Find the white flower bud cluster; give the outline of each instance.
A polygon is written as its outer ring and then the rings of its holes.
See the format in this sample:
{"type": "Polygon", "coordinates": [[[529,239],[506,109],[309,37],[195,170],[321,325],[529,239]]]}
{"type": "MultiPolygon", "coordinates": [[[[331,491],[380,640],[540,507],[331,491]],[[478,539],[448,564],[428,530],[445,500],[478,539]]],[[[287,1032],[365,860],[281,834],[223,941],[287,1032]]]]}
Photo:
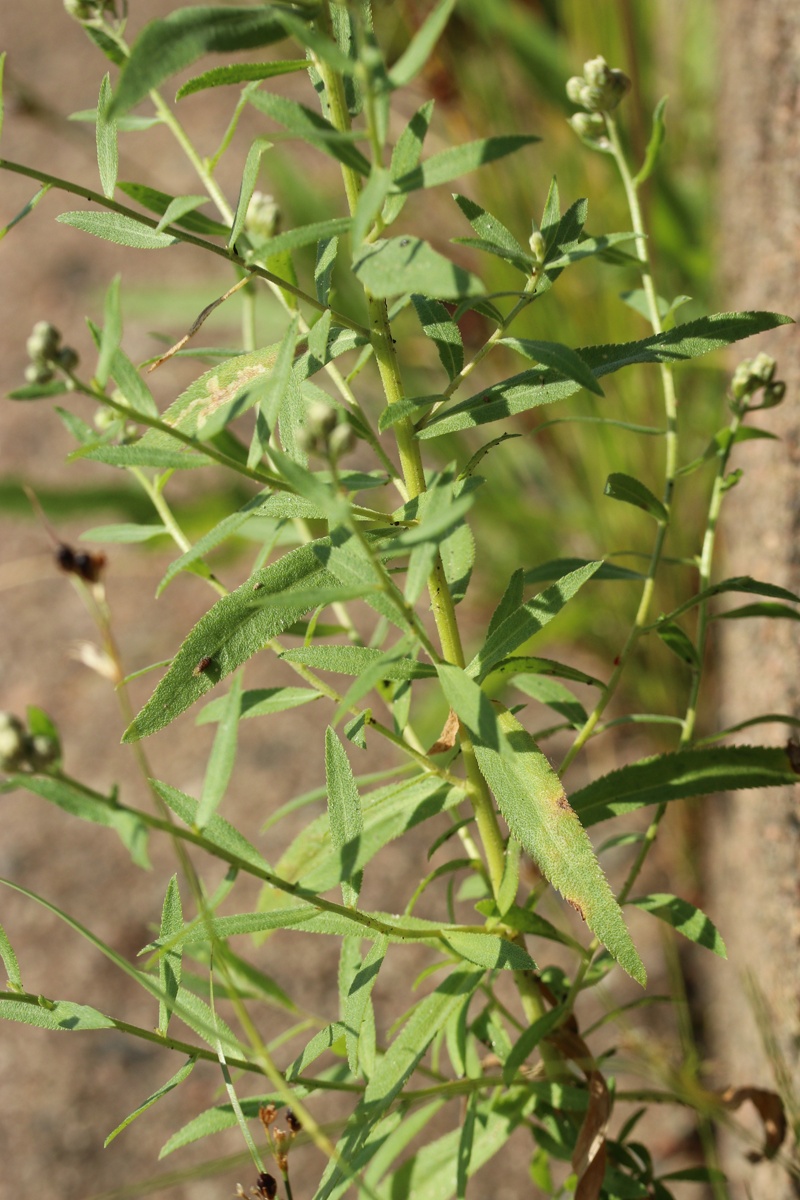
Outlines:
{"type": "Polygon", "coordinates": [[[258,244],[272,238],[279,232],[282,214],[279,205],[272,195],[254,191],[247,209],[244,226],[254,243],[258,244]]]}
{"type": "Polygon", "coordinates": [[[584,75],[570,78],[566,86],[568,98],[587,112],[596,114],[613,111],[630,88],[632,82],[621,70],[610,68],[601,55],[584,63],[584,75]]]}
{"type": "Polygon", "coordinates": [[[60,752],[57,739],[45,734],[33,734],[27,731],[21,721],[13,714],[6,712],[0,712],[0,770],[11,773],[21,771],[37,772],[46,770],[57,762],[60,752]]]}
{"type": "Polygon", "coordinates": [[[25,372],[26,383],[44,385],[52,380],[57,367],[66,372],[74,370],[79,360],[77,352],[71,347],[61,345],[61,332],[48,321],[39,321],[35,325],[26,343],[26,350],[31,361],[25,372]]]}
{"type": "Polygon", "coordinates": [[[752,359],[746,359],[739,363],[734,372],[731,383],[731,391],[736,408],[744,407],[753,408],[745,403],[758,392],[763,389],[761,401],[757,408],[770,408],[780,404],[784,397],[786,389],[785,382],[773,379],[777,366],[776,360],[769,355],[762,352],[752,359]]]}

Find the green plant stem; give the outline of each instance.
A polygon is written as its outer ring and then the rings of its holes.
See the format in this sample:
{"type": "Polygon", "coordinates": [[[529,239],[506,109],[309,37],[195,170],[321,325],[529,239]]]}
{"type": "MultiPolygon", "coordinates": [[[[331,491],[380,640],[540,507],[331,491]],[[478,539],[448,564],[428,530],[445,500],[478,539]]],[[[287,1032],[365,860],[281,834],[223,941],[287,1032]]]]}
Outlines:
{"type": "MultiPolygon", "coordinates": [[[[164,232],[180,241],[204,250],[226,260],[250,275],[263,279],[290,293],[320,313],[331,311],[335,322],[364,336],[369,336],[369,331],[358,322],[320,302],[316,297],[258,265],[246,261],[238,254],[187,232],[174,225],[169,225],[164,232]]],[[[108,210],[131,218],[151,229],[155,229],[158,221],[87,188],[36,169],[30,168],[0,157],[0,169],[35,179],[41,182],[99,205],[108,210]]]]}
{"type": "MultiPolygon", "coordinates": [[[[668,516],[659,522],[646,578],[633,624],[607,684],[584,725],[578,733],[559,768],[559,773],[563,775],[579,752],[592,735],[604,711],[615,693],[630,658],[645,628],[655,589],[656,578],[668,530],[678,462],[678,405],[672,368],[662,362],[659,366],[666,420],[664,481],[662,501],[668,516]]],[[[636,187],[630,171],[613,117],[606,112],[605,117],[611,150],[625,191],[634,233],[636,254],[639,260],[650,322],[655,333],[661,333],[662,326],[653,279],[647,239],[636,187]]]]}

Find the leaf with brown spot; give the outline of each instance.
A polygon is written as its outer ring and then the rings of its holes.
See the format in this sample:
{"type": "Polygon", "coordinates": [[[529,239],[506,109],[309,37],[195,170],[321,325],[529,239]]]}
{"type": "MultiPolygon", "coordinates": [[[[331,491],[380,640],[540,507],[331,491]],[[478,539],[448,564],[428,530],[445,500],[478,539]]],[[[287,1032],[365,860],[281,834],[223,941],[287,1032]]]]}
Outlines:
{"type": "Polygon", "coordinates": [[[783,1142],[787,1131],[787,1120],[783,1103],[779,1095],[773,1091],[752,1087],[742,1087],[737,1089],[729,1088],[721,1094],[721,1101],[727,1109],[736,1110],[746,1101],[751,1101],[763,1123],[765,1139],[762,1152],[749,1152],[747,1158],[754,1163],[774,1158],[783,1142]]]}
{"type": "Polygon", "coordinates": [[[459,725],[459,721],[455,711],[451,708],[445,723],[439,736],[435,743],[428,749],[428,754],[437,754],[452,750],[455,746],[458,734],[459,725]]]}

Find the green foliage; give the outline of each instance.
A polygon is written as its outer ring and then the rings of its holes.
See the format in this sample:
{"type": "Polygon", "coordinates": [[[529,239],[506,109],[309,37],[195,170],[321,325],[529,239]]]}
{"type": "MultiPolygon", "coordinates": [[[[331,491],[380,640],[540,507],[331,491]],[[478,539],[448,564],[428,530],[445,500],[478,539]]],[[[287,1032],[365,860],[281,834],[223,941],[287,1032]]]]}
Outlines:
{"type": "MultiPolygon", "coordinates": [[[[527,180],[534,134],[513,130],[455,144],[428,98],[391,142],[393,93],[426,75],[432,55],[448,56],[455,0],[439,0],[402,45],[392,18],[366,0],[178,8],[142,29],[130,46],[116,5],[90,1],[72,7],[118,76],[101,79],[94,121],[101,192],[1,159],[0,166],[96,204],[57,220],[135,251],[184,244],[229,266],[232,283],[153,368],[180,352],[216,307],[238,296],[243,333],[237,346],[189,350],[212,364],[161,412],[142,371],[125,352],[120,277],[107,288],[94,367],[80,367],[51,326],[33,330],[27,379],[11,398],[31,401],[66,392],[94,405],[96,421],[59,409],[79,459],[123,470],[155,509],[150,519],[128,498],[124,521],[87,528],[85,540],[135,545],[168,536],[176,548],[156,593],[191,582],[214,593],[122,739],[193,736],[174,721],[214,690],[195,723],[216,725],[199,798],[149,778],[150,807],[140,810],[65,773],[58,730],[40,708],[0,716],[2,783],[116,833],[135,865],[149,869],[148,838],[176,856],[140,969],[51,902],[11,882],[108,958],[157,1005],[156,1031],[25,990],[18,956],[0,927],[0,951],[8,981],[0,1017],[50,1030],[118,1030],[184,1056],[184,1064],[109,1135],[107,1142],[186,1079],[199,1060],[221,1072],[229,1100],[195,1115],[165,1141],[162,1156],[238,1124],[261,1177],[263,1132],[291,1197],[287,1151],[300,1125],[326,1158],[315,1196],[463,1198],[471,1178],[518,1131],[535,1142],[530,1174],[542,1193],[561,1196],[550,1162],[571,1164],[567,1187],[584,1200],[669,1194],[629,1122],[612,1142],[605,1133],[616,1097],[607,1044],[581,1031],[585,996],[618,965],[644,988],[647,970],[625,918],[638,909],[723,959],[723,935],[697,905],[665,891],[630,898],[669,802],[797,781],[797,749],[725,744],[704,713],[704,668],[715,619],[799,618],[792,591],[748,576],[720,578],[713,552],[724,494],[740,479],[729,458],[769,435],[747,423],[750,412],[783,397],[772,365],[749,363],[746,390],[690,407],[702,442],[677,424],[677,399],[690,361],[790,321],[772,312],[715,313],[677,323],[685,295],[654,290],[648,240],[668,259],[671,241],[645,225],[637,188],[660,177],[667,129],[660,101],[634,176],[613,112],[627,85],[598,58],[587,62],[578,92],[588,106],[572,127],[620,181],[616,233],[587,232],[588,201],[563,202],[555,177],[533,219],[527,180]],[[278,806],[265,788],[265,830],[324,800],[270,861],[240,827],[236,765],[243,719],[298,720],[321,787],[278,806]],[[178,101],[211,88],[233,112],[218,152],[203,158],[158,88],[206,55],[270,48],[267,60],[211,67],[176,88],[178,101]],[[118,139],[163,124],[198,175],[197,195],[118,180],[118,139]],[[276,930],[288,957],[315,954],[313,933],[341,941],[334,1012],[313,1013],[267,974],[276,930]],[[405,879],[406,895],[383,898],[384,865],[391,845],[415,828],[429,834],[431,868],[405,879]],[[215,177],[247,105],[276,127],[243,148],[235,203],[215,177]],[[254,217],[261,171],[294,181],[287,212],[254,217]],[[669,741],[642,759],[606,732],[631,724],[656,726],[669,741]],[[587,829],[646,807],[654,809],[647,834],[623,828],[596,851],[587,829]],[[648,654],[675,658],[664,704],[645,703],[648,654]],[[594,321],[622,274],[623,319],[650,323],[647,335],[594,321]],[[398,989],[399,955],[413,943],[425,961],[413,989],[398,989]],[[315,1118],[316,1093],[337,1093],[340,1118],[331,1138],[315,1118]],[[605,621],[613,651],[587,659],[580,635],[605,621]],[[279,661],[299,685],[245,686],[279,661]],[[273,88],[307,67],[306,103],[273,88]],[[586,510],[608,512],[623,541],[581,521],[586,510]],[[282,1024],[268,1045],[252,1014],[262,1004],[282,1024]],[[441,1109],[456,1127],[423,1143],[417,1137],[441,1109]],[[471,173],[480,200],[435,191],[471,173]],[[239,582],[229,591],[217,577],[215,556],[224,551],[239,582]],[[308,184],[341,174],[342,203],[308,184]],[[737,609],[717,608],[728,592],[765,598],[737,609]],[[257,287],[268,295],[270,339],[261,336],[257,287]],[[585,451],[565,451],[555,427],[566,423],[585,451]],[[589,744],[580,788],[564,777],[589,744]],[[293,1107],[279,1138],[271,1104],[293,1107]],[[603,303],[573,300],[588,279],[603,303]],[[155,116],[133,119],[128,110],[147,99],[155,116]],[[470,431],[503,421],[491,441],[470,431]],[[537,411],[573,397],[551,420],[537,411]],[[696,521],[675,516],[687,495],[696,521]],[[613,561],[633,540],[633,565],[613,561]],[[285,142],[304,142],[295,167],[285,142]],[[615,850],[608,876],[597,857],[615,850]]],[[[560,111],[568,65],[561,40],[524,5],[462,3],[461,34],[506,37],[560,111]]],[[[70,552],[72,572],[114,658],[101,557],[70,552]]],[[[662,1098],[696,1105],[704,1124],[723,1107],[715,1096],[672,1076],[662,1098]]],[[[799,722],[786,714],[755,714],[746,724],[799,722]]],[[[712,1167],[662,1178],[714,1180],[712,1167]]],[[[469,46],[451,73],[469,70],[469,46]]],[[[604,1021],[629,1018],[621,1004],[604,1021]]]]}

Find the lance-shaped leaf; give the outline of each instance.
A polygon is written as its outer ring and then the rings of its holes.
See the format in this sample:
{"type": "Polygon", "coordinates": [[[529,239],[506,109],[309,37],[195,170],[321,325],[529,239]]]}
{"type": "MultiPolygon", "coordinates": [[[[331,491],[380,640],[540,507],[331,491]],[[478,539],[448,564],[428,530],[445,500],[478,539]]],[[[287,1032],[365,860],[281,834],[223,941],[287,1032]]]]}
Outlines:
{"type": "Polygon", "coordinates": [[[482,680],[497,664],[530,638],[554,618],[597,569],[601,565],[599,561],[589,563],[565,576],[526,603],[514,609],[506,616],[495,624],[482,648],[467,667],[468,674],[482,680]]]}
{"type": "MultiPolygon", "coordinates": [[[[460,194],[455,194],[454,199],[476,233],[481,247],[513,263],[526,276],[530,275],[534,264],[534,259],[529,250],[523,247],[503,223],[472,200],[460,194]]],[[[456,239],[462,243],[471,239],[456,239]]]]}
{"type": "MultiPolygon", "coordinates": [[[[159,982],[164,996],[159,1001],[159,1016],[157,1029],[162,1036],[166,1036],[175,1001],[181,986],[182,958],[180,950],[169,950],[159,958],[159,982]]],[[[160,938],[166,942],[183,927],[183,914],[177,875],[173,875],[168,885],[162,909],[162,915],[159,933],[160,938]]],[[[118,1128],[111,1137],[121,1130],[124,1125],[118,1128]]]]}
{"type": "Polygon", "coordinates": [[[320,114],[293,100],[273,93],[258,90],[247,92],[248,100],[260,111],[282,125],[286,130],[325,152],[366,177],[370,175],[370,162],[354,144],[354,138],[359,135],[351,133],[342,133],[320,114]]]}
{"type": "Polygon", "coordinates": [[[370,948],[363,961],[359,960],[355,971],[349,981],[342,1001],[342,1018],[345,1030],[348,1061],[352,1072],[357,1074],[358,1068],[361,1036],[371,1001],[371,994],[385,957],[388,941],[387,937],[380,937],[370,948]]]}
{"type": "Polygon", "coordinates": [[[604,494],[618,501],[630,504],[643,510],[660,522],[666,522],[668,518],[667,510],[661,501],[640,481],[628,475],[621,473],[613,473],[608,476],[604,489],[604,494]]]}
{"type": "Polygon", "coordinates": [[[395,179],[394,186],[400,193],[436,186],[475,170],[480,166],[515,152],[524,146],[541,140],[533,135],[504,135],[481,139],[449,148],[434,155],[406,174],[395,179]]]}
{"type": "Polygon", "coordinates": [[[186,1079],[191,1072],[197,1060],[193,1055],[171,1078],[153,1093],[115,1128],[107,1137],[104,1142],[104,1148],[108,1146],[113,1140],[139,1116],[145,1112],[162,1098],[186,1079]]]}
{"type": "Polygon", "coordinates": [[[259,571],[231,594],[220,599],[191,630],[150,699],[125,732],[123,740],[131,742],[162,729],[220,681],[308,611],[309,604],[292,607],[286,604],[284,593],[302,584],[334,587],[338,582],[324,570],[314,551],[315,543],[310,543],[286,555],[276,563],[259,571]],[[268,598],[271,593],[285,601],[278,607],[270,608],[268,598]]]}
{"type": "Polygon", "coordinates": [[[333,729],[329,726],[326,731],[325,760],[329,820],[332,846],[341,858],[342,895],[344,904],[354,906],[357,902],[361,881],[360,874],[355,867],[358,856],[363,824],[360,797],[345,750],[333,729]]]}
{"type": "Polygon", "coordinates": [[[300,663],[318,670],[325,670],[358,677],[368,668],[381,661],[383,674],[382,678],[398,681],[434,677],[436,672],[432,664],[416,662],[408,658],[395,659],[387,661],[382,651],[378,649],[352,645],[308,646],[286,651],[282,656],[286,661],[300,663]]]}
{"type": "Polygon", "coordinates": [[[602,396],[603,392],[590,369],[578,353],[569,347],[559,343],[513,338],[502,338],[501,343],[514,349],[525,357],[533,359],[553,369],[565,378],[575,381],[594,394],[602,396]]]}
{"type": "Polygon", "coordinates": [[[727,951],[723,940],[713,922],[696,906],[674,895],[665,893],[654,893],[627,901],[629,904],[648,912],[670,925],[690,940],[711,950],[722,958],[727,958],[727,951]]]}
{"type": "Polygon", "coordinates": [[[464,350],[460,331],[447,310],[440,302],[416,293],[411,298],[424,332],[435,344],[440,360],[450,380],[458,374],[464,365],[464,350]]]}
{"type": "MultiPolygon", "coordinates": [[[[790,317],[768,312],[719,313],[681,325],[670,330],[635,342],[579,348],[577,352],[596,378],[636,363],[657,362],[676,364],[705,354],[768,329],[792,322],[790,317]]],[[[580,386],[573,381],[558,378],[552,368],[543,367],[523,372],[470,397],[447,411],[436,414],[418,436],[422,438],[432,438],[461,429],[494,421],[561,399],[576,392],[580,386]]]]}
{"type": "Polygon", "coordinates": [[[456,0],[438,0],[433,9],[428,15],[401,56],[389,71],[389,80],[393,88],[402,87],[409,83],[423,67],[431,54],[449,19],[455,6],[456,0]]]}
{"type": "Polygon", "coordinates": [[[96,139],[98,166],[103,194],[110,199],[113,195],[116,183],[118,166],[117,130],[116,122],[109,117],[109,113],[112,97],[109,75],[107,73],[102,80],[96,113],[96,139]]]}
{"type": "Polygon", "coordinates": [[[224,712],[220,718],[205,775],[202,792],[195,820],[198,829],[202,831],[218,808],[225,794],[235,762],[241,706],[243,682],[241,672],[235,676],[226,701],[224,712]]]}
{"type": "Polygon", "coordinates": [[[800,778],[785,750],[776,747],[756,746],[722,746],[706,749],[690,749],[644,759],[599,778],[572,795],[573,806],[586,826],[648,805],[723,791],[796,784],[800,778]]]}
{"type": "Polygon", "coordinates": [[[532,737],[507,710],[498,711],[478,685],[461,669],[444,663],[437,668],[446,697],[474,739],[477,760],[511,832],[533,858],[546,878],[581,915],[589,927],[625,970],[644,986],[646,974],[626,927],[622,915],[584,829],[565,794],[562,783],[532,737]]]}
{"type": "Polygon", "coordinates": [[[0,1019],[10,1020],[54,1031],[79,1031],[115,1028],[115,1022],[92,1007],[68,1001],[51,1001],[40,997],[38,1003],[27,1000],[0,999],[0,1019]]]}
{"type": "MultiPolygon", "coordinates": [[[[392,154],[390,169],[393,178],[397,179],[413,170],[420,161],[425,137],[429,128],[433,109],[433,100],[425,103],[413,116],[397,141],[392,154]]],[[[397,218],[407,199],[407,193],[395,193],[387,198],[382,214],[385,225],[389,225],[397,218]]]]}
{"type": "Polygon", "coordinates": [[[176,244],[177,239],[163,232],[156,232],[154,228],[133,218],[114,212],[71,211],[60,214],[56,219],[60,223],[68,225],[102,239],[124,246],[136,249],[160,249],[176,244]]]}
{"type": "Polygon", "coordinates": [[[164,80],[208,53],[225,53],[268,45],[285,38],[286,29],[271,5],[251,7],[212,6],[181,8],[147,25],[136,40],[121,73],[114,100],[112,113],[116,115],[126,112],[144,98],[164,80]]]}
{"type": "Polygon", "coordinates": [[[190,79],[177,90],[175,97],[176,101],[206,89],[223,86],[262,80],[284,74],[308,69],[308,59],[292,59],[258,63],[239,63],[223,67],[214,68],[190,79]]]}
{"type": "MultiPolygon", "coordinates": [[[[162,217],[179,198],[142,184],[122,180],[118,185],[119,190],[146,208],[162,217]]],[[[228,226],[194,211],[172,218],[173,223],[192,232],[214,236],[228,237],[228,226]]],[[[204,202],[209,202],[206,196],[204,202]]]]}
{"type": "Polygon", "coordinates": [[[424,240],[409,235],[375,242],[359,252],[353,263],[353,271],[374,297],[385,298],[418,292],[434,298],[453,299],[477,295],[486,289],[477,277],[437,252],[424,240]]]}
{"type": "MultiPolygon", "coordinates": [[[[20,973],[17,956],[3,927],[0,924],[0,958],[3,963],[7,977],[7,987],[11,990],[22,992],[24,989],[20,973]]],[[[0,69],[3,63],[0,62],[0,69]]]]}

